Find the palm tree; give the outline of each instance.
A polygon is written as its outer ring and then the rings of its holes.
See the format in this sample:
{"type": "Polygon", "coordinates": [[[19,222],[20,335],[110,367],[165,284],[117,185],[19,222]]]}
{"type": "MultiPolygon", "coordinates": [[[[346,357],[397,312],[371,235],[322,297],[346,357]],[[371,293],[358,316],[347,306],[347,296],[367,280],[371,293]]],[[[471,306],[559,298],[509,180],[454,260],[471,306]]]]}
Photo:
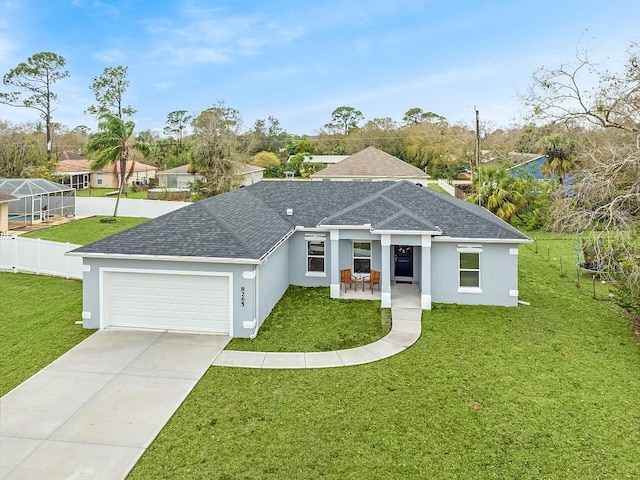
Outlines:
{"type": "Polygon", "coordinates": [[[576,168],[577,164],[577,156],[579,149],[579,144],[574,140],[561,135],[555,135],[545,138],[541,142],[541,146],[545,153],[547,160],[542,166],[541,171],[546,174],[552,174],[558,177],[560,184],[563,185],[565,176],[576,168]]]}
{"type": "Polygon", "coordinates": [[[521,193],[519,181],[513,178],[506,169],[498,167],[488,167],[482,169],[474,175],[473,181],[474,193],[465,198],[470,202],[480,204],[500,218],[508,222],[515,215],[526,205],[526,197],[521,193]]]}
{"type": "Polygon", "coordinates": [[[91,165],[92,170],[99,170],[109,165],[113,165],[114,173],[119,176],[119,185],[118,194],[113,216],[116,217],[120,199],[126,182],[133,172],[134,162],[127,173],[127,165],[130,152],[133,150],[148,154],[150,148],[149,144],[139,139],[134,139],[133,134],[135,126],[135,122],[124,120],[110,113],[102,114],[99,124],[99,131],[89,136],[86,152],[95,154],[91,165]]]}

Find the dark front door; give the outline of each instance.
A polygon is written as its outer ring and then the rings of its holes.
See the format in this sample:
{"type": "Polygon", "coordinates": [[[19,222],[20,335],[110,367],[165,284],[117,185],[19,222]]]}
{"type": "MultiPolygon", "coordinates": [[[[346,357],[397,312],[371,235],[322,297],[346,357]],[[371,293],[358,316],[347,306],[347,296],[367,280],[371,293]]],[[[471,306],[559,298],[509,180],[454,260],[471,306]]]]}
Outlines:
{"type": "Polygon", "coordinates": [[[413,263],[412,246],[402,246],[398,245],[394,247],[394,255],[395,277],[406,277],[410,278],[413,277],[413,263]]]}

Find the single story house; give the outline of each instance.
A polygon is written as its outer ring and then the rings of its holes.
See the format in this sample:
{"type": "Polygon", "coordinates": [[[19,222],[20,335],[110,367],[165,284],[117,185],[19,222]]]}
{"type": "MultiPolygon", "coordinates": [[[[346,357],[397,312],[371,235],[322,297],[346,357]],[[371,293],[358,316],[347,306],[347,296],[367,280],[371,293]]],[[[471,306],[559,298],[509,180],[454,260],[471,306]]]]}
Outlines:
{"type": "Polygon", "coordinates": [[[81,155],[68,151],[64,151],[59,155],[55,169],[54,174],[60,178],[60,183],[74,188],[78,190],[90,187],[91,173],[90,161],[85,158],[81,155]]]}
{"type": "Polygon", "coordinates": [[[9,231],[8,221],[9,203],[18,198],[9,193],[2,190],[0,190],[0,233],[4,232],[5,233],[9,231]]]}
{"type": "MultiPolygon", "coordinates": [[[[61,183],[77,189],[90,188],[119,188],[119,175],[120,169],[118,164],[115,171],[112,164],[100,170],[95,171],[91,169],[91,161],[78,154],[71,152],[63,152],[59,157],[55,169],[54,174],[61,177],[61,183]]],[[[135,160],[129,160],[127,163],[127,173],[133,168],[132,174],[127,181],[131,183],[147,184],[151,178],[156,178],[157,167],[145,164],[135,160]]]]}
{"type": "Polygon", "coordinates": [[[190,164],[184,165],[162,171],[157,172],[158,184],[159,188],[171,188],[188,189],[193,182],[197,179],[201,180],[205,177],[194,172],[190,171],[190,164]]]}
{"type": "Polygon", "coordinates": [[[238,190],[211,197],[68,253],[83,257],[83,323],[86,328],[121,327],[213,332],[252,338],[289,285],[329,288],[331,298],[341,297],[340,269],[351,269],[354,273],[381,272],[380,293],[382,307],[391,307],[391,287],[397,282],[411,282],[419,286],[422,309],[430,309],[433,302],[516,306],[518,302],[518,243],[531,242],[529,238],[485,209],[407,181],[353,182],[289,182],[263,181],[238,190]]]}
{"type": "MultiPolygon", "coordinates": [[[[151,179],[156,177],[157,167],[145,164],[136,160],[128,160],[126,166],[126,172],[131,174],[127,180],[128,184],[134,184],[147,185],[151,179]]],[[[120,183],[120,168],[118,162],[114,171],[114,165],[110,165],[100,170],[92,172],[91,179],[91,188],[118,188],[120,183]]]]}
{"type": "Polygon", "coordinates": [[[420,169],[408,163],[374,147],[370,146],[338,162],[310,175],[311,179],[317,181],[369,181],[408,180],[415,184],[426,186],[429,175],[420,169]]]}
{"type": "MultiPolygon", "coordinates": [[[[189,189],[191,184],[197,179],[201,180],[205,178],[202,175],[192,172],[189,164],[180,166],[166,170],[157,172],[158,182],[159,187],[167,189],[175,188],[182,189],[189,189]]],[[[241,178],[241,186],[251,185],[262,180],[265,169],[254,165],[246,164],[238,164],[237,173],[241,178]]]]}

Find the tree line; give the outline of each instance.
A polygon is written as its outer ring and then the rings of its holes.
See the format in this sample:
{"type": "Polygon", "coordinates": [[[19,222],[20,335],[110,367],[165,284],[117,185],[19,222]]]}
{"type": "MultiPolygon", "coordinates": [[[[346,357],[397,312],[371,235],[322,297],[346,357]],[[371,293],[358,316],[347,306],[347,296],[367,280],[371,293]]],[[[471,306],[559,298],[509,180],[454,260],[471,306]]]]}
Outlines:
{"type": "Polygon", "coordinates": [[[639,225],[640,193],[640,46],[631,42],[622,72],[601,71],[585,54],[578,54],[573,62],[554,68],[541,68],[533,74],[528,91],[519,94],[528,114],[521,127],[497,128],[482,122],[479,132],[464,123],[452,124],[443,116],[416,106],[408,110],[399,122],[389,117],[367,119],[355,106],[335,107],[328,122],[310,136],[297,135],[284,130],[275,116],[257,120],[245,130],[241,113],[220,99],[198,113],[179,110],[168,112],[162,134],[148,130],[136,132],[131,116],[137,111],[124,101],[129,84],[126,66],[108,67],[89,86],[96,100],[85,112],[98,119],[98,131],[92,132],[82,125],[69,129],[54,122],[52,116],[57,99],[55,85],[69,76],[64,58],[51,52],[36,53],[4,75],[3,83],[15,91],[0,94],[0,103],[37,110],[41,122],[31,125],[14,125],[0,119],[0,176],[50,176],[58,151],[70,150],[85,154],[97,169],[111,164],[120,172],[122,188],[127,178],[127,160],[135,158],[165,169],[186,164],[205,178],[193,187],[198,197],[218,194],[237,187],[237,165],[251,162],[266,168],[266,177],[284,176],[284,170],[293,170],[297,175],[307,176],[322,166],[305,160],[309,156],[323,154],[350,154],[372,145],[429,173],[434,178],[458,179],[462,173],[473,174],[470,201],[481,204],[501,218],[523,228],[546,228],[585,235],[597,259],[597,269],[609,278],[623,279],[621,293],[630,308],[640,309],[639,225]],[[514,176],[509,170],[509,151],[545,155],[543,173],[556,180],[540,182],[526,175],[514,176]],[[481,147],[479,166],[476,148],[478,134],[481,147]]]}

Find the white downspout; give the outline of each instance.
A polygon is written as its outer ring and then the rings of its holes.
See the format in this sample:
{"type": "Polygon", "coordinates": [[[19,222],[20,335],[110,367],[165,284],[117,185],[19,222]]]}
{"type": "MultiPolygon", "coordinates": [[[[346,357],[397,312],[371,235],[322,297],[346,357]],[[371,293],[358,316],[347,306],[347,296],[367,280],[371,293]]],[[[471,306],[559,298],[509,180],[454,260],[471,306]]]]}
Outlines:
{"type": "Polygon", "coordinates": [[[259,274],[258,265],[254,265],[255,277],[255,317],[256,321],[254,333],[250,337],[250,339],[254,339],[257,335],[259,327],[259,297],[259,274]]]}

